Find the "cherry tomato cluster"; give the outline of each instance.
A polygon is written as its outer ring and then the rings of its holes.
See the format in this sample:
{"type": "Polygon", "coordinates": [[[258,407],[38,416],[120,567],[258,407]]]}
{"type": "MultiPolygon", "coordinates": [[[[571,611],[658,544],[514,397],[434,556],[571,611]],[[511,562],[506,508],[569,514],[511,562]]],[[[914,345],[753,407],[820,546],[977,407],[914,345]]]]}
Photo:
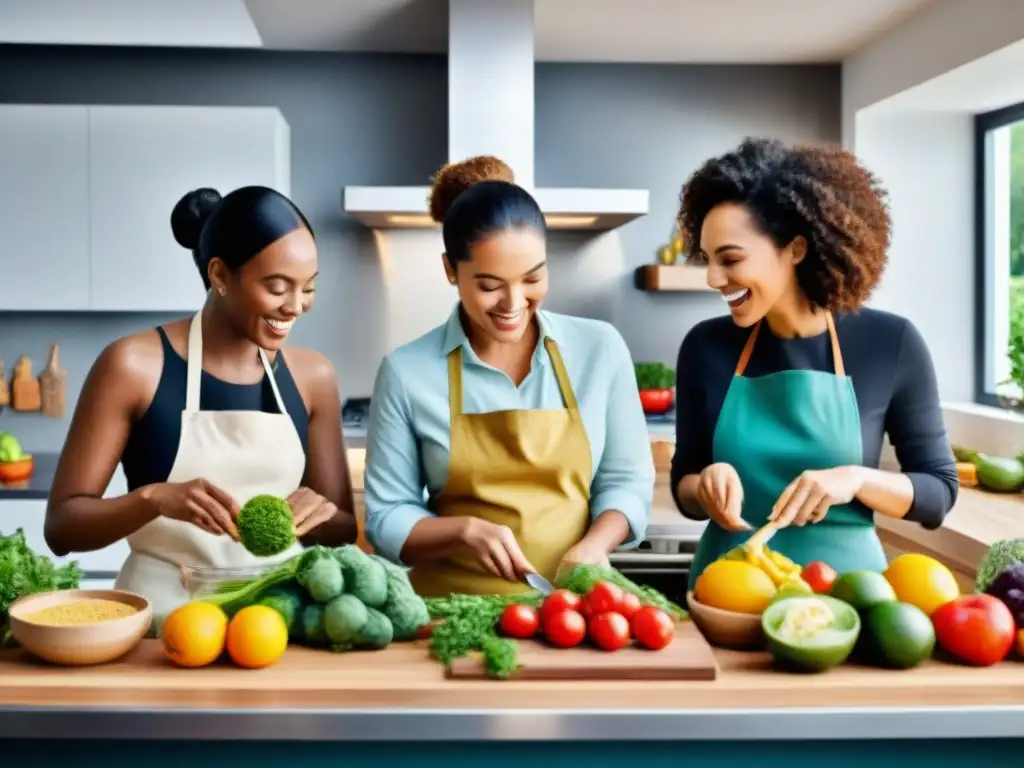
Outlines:
{"type": "Polygon", "coordinates": [[[673,620],[666,612],[656,607],[643,605],[638,597],[609,582],[599,582],[583,597],[564,589],[557,590],[546,598],[539,609],[527,605],[515,604],[506,607],[500,619],[500,630],[507,636],[522,639],[537,637],[538,633],[552,645],[562,648],[576,647],[586,639],[602,650],[613,651],[629,645],[633,639],[641,647],[652,650],[661,650],[673,640],[675,630],[673,620]]]}

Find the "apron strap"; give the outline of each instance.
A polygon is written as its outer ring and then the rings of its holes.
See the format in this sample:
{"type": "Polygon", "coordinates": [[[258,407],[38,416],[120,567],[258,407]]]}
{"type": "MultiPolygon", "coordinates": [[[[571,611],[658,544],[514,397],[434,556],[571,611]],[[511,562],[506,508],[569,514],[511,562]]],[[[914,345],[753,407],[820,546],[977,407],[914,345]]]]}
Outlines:
{"type": "Polygon", "coordinates": [[[462,348],[458,345],[448,356],[448,375],[450,416],[453,417],[462,413],[462,348]]]}
{"type": "Polygon", "coordinates": [[[266,374],[268,378],[278,407],[281,414],[286,414],[287,412],[272,369],[265,352],[262,348],[259,348],[259,355],[266,374]]]}
{"type": "MultiPolygon", "coordinates": [[[[191,414],[200,411],[200,399],[203,345],[201,324],[202,320],[202,310],[193,317],[189,330],[188,345],[188,356],[186,362],[186,395],[185,410],[191,414]]],[[[258,352],[266,374],[269,378],[271,387],[281,415],[287,412],[275,378],[264,350],[260,348],[258,352]]]]}
{"type": "MultiPolygon", "coordinates": [[[[835,375],[840,376],[845,376],[845,369],[833,317],[831,312],[826,312],[825,317],[831,344],[835,375]]],[[[735,376],[743,375],[751,357],[760,328],[763,321],[758,321],[750,335],[743,349],[735,370],[735,376]]]]}
{"type": "Polygon", "coordinates": [[[845,376],[845,368],[841,352],[833,317],[831,312],[826,312],[826,321],[828,329],[830,335],[835,373],[838,376],[845,376]]]}
{"type": "Polygon", "coordinates": [[[546,337],[544,341],[545,348],[551,360],[562,398],[566,408],[575,411],[578,407],[573,388],[557,344],[552,338],[546,337]]]}
{"type": "Polygon", "coordinates": [[[192,413],[198,412],[200,408],[200,390],[202,366],[203,345],[201,324],[202,320],[202,312],[201,310],[193,317],[189,330],[186,366],[186,394],[185,411],[192,413]]]}

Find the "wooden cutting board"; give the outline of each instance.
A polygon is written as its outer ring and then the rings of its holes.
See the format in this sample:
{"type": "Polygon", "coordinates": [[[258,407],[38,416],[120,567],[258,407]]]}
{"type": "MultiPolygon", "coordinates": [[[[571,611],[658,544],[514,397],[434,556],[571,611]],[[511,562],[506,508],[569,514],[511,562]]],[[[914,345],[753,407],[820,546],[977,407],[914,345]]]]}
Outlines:
{"type": "Polygon", "coordinates": [[[3,363],[2,356],[0,356],[0,408],[10,405],[10,398],[8,384],[5,373],[3,363]]]}
{"type": "Polygon", "coordinates": [[[57,343],[52,343],[48,363],[39,378],[40,384],[41,408],[43,415],[52,418],[62,418],[65,412],[66,400],[66,374],[59,361],[59,347],[57,343]]]}
{"type": "MultiPolygon", "coordinates": [[[[520,641],[519,662],[523,666],[513,674],[513,679],[546,680],[676,680],[705,681],[717,679],[718,666],[711,648],[691,620],[678,625],[675,637],[670,645],[659,651],[649,651],[634,647],[608,652],[588,647],[561,649],[548,646],[536,641],[520,641]]],[[[455,660],[447,673],[447,677],[461,679],[478,679],[488,677],[483,663],[478,654],[455,660]]]]}
{"type": "Polygon", "coordinates": [[[27,356],[21,355],[16,362],[10,388],[12,410],[23,412],[39,412],[41,405],[40,385],[38,379],[33,376],[31,370],[31,361],[27,356]]]}

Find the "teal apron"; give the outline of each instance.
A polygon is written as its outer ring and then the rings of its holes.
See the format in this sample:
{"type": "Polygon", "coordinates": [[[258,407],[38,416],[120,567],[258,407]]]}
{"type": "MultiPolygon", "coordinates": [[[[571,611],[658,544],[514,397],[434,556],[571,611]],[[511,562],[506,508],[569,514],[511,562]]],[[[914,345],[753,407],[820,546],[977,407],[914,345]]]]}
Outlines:
{"type": "MultiPolygon", "coordinates": [[[[711,521],[701,537],[688,577],[690,589],[706,566],[741,543],[767,522],[773,507],[785,488],[804,471],[863,464],[862,434],[858,407],[852,380],[846,376],[833,320],[830,314],[826,316],[836,374],[809,370],[792,370],[751,378],[743,375],[754,348],[761,322],[754,328],[742,352],[717,421],[713,439],[713,462],[730,464],[737,471],[744,490],[742,517],[754,530],[730,533],[711,521]]],[[[851,504],[831,507],[820,522],[778,529],[768,546],[802,565],[821,559],[840,573],[859,569],[884,570],[888,563],[875,529],[872,512],[856,500],[851,504]]]]}

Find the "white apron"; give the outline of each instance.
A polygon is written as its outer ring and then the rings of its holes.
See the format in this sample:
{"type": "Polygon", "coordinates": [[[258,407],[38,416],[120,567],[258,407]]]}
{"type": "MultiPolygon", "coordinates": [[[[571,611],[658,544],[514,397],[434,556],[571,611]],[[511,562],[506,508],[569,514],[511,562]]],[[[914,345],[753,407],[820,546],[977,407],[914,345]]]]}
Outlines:
{"type": "MultiPolygon", "coordinates": [[[[286,498],[300,486],[305,470],[306,458],[299,435],[285,407],[265,353],[261,348],[259,354],[272,388],[279,412],[241,411],[200,411],[200,388],[203,354],[201,310],[191,321],[188,344],[186,401],[182,417],[179,446],[167,482],[186,482],[201,477],[233,496],[240,505],[257,494],[271,494],[286,498]]],[[[168,613],[190,599],[181,582],[180,567],[235,567],[280,562],[302,550],[298,541],[282,554],[266,558],[254,556],[227,535],[214,535],[190,523],[160,516],[126,538],[131,551],[116,580],[115,587],[145,596],[152,603],[155,631],[168,613]]]]}

